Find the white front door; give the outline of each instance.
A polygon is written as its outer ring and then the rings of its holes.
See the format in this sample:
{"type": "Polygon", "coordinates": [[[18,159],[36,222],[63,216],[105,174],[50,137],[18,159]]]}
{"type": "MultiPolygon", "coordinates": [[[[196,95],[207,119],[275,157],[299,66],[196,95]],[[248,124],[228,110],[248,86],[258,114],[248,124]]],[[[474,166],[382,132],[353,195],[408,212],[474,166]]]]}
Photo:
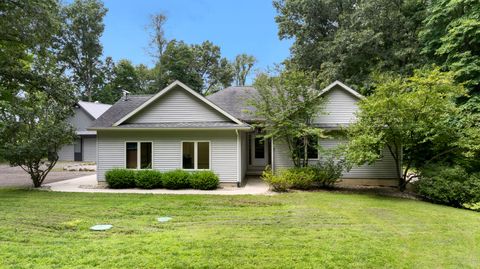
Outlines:
{"type": "Polygon", "coordinates": [[[266,166],[267,164],[268,145],[266,141],[264,141],[261,137],[257,137],[253,134],[249,137],[251,137],[251,141],[250,143],[251,147],[250,151],[252,163],[253,166],[266,166]]]}

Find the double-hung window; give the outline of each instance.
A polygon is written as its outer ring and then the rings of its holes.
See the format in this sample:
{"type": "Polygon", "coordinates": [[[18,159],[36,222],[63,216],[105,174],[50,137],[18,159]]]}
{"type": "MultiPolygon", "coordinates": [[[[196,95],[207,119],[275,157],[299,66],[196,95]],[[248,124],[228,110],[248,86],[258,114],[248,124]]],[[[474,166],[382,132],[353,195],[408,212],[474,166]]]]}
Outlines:
{"type": "Polygon", "coordinates": [[[210,142],[206,141],[183,141],[182,144],[182,169],[193,169],[195,170],[210,169],[210,142]]]}
{"type": "Polygon", "coordinates": [[[126,142],[126,168],[131,169],[152,169],[152,142],[126,142]]]}

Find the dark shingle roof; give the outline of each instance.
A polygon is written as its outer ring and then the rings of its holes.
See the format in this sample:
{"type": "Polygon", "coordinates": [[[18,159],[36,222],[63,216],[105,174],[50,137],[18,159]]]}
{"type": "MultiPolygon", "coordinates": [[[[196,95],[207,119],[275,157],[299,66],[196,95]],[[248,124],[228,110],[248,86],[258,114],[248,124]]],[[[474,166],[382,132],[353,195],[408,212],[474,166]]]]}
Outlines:
{"type": "Polygon", "coordinates": [[[183,128],[229,128],[236,129],[239,127],[243,127],[250,128],[250,126],[246,124],[240,125],[236,123],[232,122],[165,122],[161,123],[136,123],[120,124],[117,128],[149,128],[147,129],[154,128],[176,128],[174,129],[183,128]]]}
{"type": "Polygon", "coordinates": [[[257,96],[258,92],[255,88],[248,86],[232,86],[208,96],[206,98],[236,118],[246,122],[250,122],[255,121],[255,117],[253,113],[255,110],[255,108],[247,104],[247,100],[253,99],[257,96]]]}
{"type": "Polygon", "coordinates": [[[91,127],[94,128],[99,128],[110,127],[116,122],[141,105],[154,95],[133,95],[128,97],[126,101],[122,98],[118,101],[112,106],[95,121],[91,127]]]}

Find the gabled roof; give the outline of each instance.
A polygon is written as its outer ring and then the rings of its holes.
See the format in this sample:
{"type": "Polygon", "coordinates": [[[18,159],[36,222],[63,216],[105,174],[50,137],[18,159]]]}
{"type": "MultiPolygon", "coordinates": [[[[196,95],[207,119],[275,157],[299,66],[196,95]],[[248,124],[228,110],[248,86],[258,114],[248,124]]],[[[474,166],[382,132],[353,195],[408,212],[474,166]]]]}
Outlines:
{"type": "Polygon", "coordinates": [[[78,106],[82,108],[89,115],[94,119],[97,119],[111,107],[111,105],[99,103],[91,102],[80,101],[76,103],[78,104],[78,106]]]}
{"type": "Polygon", "coordinates": [[[182,89],[188,92],[198,99],[214,109],[234,122],[243,126],[243,122],[242,122],[230,114],[213,103],[181,82],[177,80],[156,94],[148,100],[136,108],[114,123],[113,126],[118,126],[149,105],[171,90],[178,86],[182,89]]]}
{"type": "Polygon", "coordinates": [[[208,96],[206,98],[214,103],[219,106],[226,111],[237,118],[244,121],[251,122],[257,120],[255,117],[255,107],[248,105],[247,102],[250,99],[254,99],[258,95],[258,91],[254,87],[248,86],[231,86],[208,96]]]}
{"type": "Polygon", "coordinates": [[[130,95],[126,101],[122,98],[119,100],[104,113],[98,119],[94,121],[92,125],[89,129],[94,129],[101,128],[110,127],[116,122],[129,113],[151,98],[154,95],[130,95]]]}
{"type": "Polygon", "coordinates": [[[343,83],[337,80],[335,81],[320,91],[320,95],[324,95],[325,94],[337,86],[338,86],[354,96],[359,99],[364,99],[365,97],[356,91],[349,87],[343,83]]]}

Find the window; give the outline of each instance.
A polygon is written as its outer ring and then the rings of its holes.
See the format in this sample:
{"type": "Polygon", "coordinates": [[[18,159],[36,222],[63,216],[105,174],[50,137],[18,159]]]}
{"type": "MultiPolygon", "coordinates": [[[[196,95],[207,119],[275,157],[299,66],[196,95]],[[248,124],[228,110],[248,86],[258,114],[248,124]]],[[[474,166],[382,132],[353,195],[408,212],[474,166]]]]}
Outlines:
{"type": "Polygon", "coordinates": [[[191,142],[182,142],[182,169],[210,169],[210,142],[200,141],[193,141],[191,142]]]}
{"type": "MultiPolygon", "coordinates": [[[[318,139],[317,137],[312,135],[308,137],[307,142],[307,155],[308,159],[318,159],[319,155],[318,154],[318,139]]],[[[303,138],[299,138],[300,139],[297,139],[297,153],[303,160],[304,152],[304,140],[303,138]]]]}
{"type": "Polygon", "coordinates": [[[152,142],[126,142],[126,168],[131,169],[152,169],[152,142]]]}

